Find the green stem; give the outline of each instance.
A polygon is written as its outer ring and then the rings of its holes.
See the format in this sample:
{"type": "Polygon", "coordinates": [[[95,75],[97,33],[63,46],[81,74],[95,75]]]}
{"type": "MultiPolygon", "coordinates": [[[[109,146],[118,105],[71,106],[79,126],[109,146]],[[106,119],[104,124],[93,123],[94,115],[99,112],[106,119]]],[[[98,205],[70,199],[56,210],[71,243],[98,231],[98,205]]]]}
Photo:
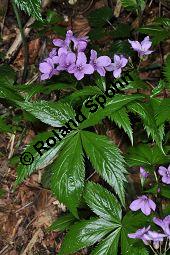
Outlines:
{"type": "Polygon", "coordinates": [[[24,68],[22,78],[22,83],[24,83],[26,79],[27,73],[28,59],[29,61],[28,56],[28,48],[27,44],[26,39],[22,25],[20,15],[17,7],[14,1],[15,0],[12,0],[12,4],[14,12],[16,16],[17,21],[21,36],[23,45],[24,55],[24,68]]]}

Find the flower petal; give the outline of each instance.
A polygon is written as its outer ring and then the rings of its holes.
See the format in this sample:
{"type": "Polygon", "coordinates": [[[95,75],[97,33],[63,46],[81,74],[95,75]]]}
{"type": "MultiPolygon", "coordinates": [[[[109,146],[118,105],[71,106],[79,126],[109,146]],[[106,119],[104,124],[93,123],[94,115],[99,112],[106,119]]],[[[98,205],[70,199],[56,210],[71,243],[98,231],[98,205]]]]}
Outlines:
{"type": "Polygon", "coordinates": [[[98,58],[97,58],[96,62],[97,66],[104,67],[109,66],[111,63],[111,59],[107,56],[102,56],[98,58]]]}
{"type": "Polygon", "coordinates": [[[40,79],[43,80],[49,79],[49,74],[42,74],[40,79]]]}
{"type": "Polygon", "coordinates": [[[114,61],[115,63],[119,63],[121,59],[119,55],[115,54],[114,57],[114,61]]]}
{"type": "Polygon", "coordinates": [[[148,203],[150,207],[154,212],[156,208],[156,204],[150,199],[148,199],[148,203]]]}
{"type": "Polygon", "coordinates": [[[130,204],[129,208],[133,211],[136,211],[140,209],[143,202],[143,199],[142,201],[140,198],[135,200],[130,204]]]}
{"type": "Polygon", "coordinates": [[[78,81],[79,80],[80,80],[84,78],[84,73],[80,71],[76,71],[74,74],[74,75],[78,81]]]}
{"type": "Polygon", "coordinates": [[[148,36],[146,37],[145,37],[143,41],[141,43],[142,48],[145,52],[146,51],[151,47],[152,43],[150,40],[149,36],[148,36]]]}
{"type": "Polygon", "coordinates": [[[78,55],[76,64],[77,66],[86,64],[87,60],[86,55],[85,56],[84,52],[79,52],[78,55]]]}
{"type": "Polygon", "coordinates": [[[47,74],[48,74],[53,71],[51,70],[53,69],[51,65],[49,63],[45,62],[41,63],[40,62],[39,68],[40,72],[47,74]]]}
{"type": "Polygon", "coordinates": [[[166,175],[167,170],[164,166],[160,166],[158,170],[158,173],[162,176],[166,175]]]}
{"type": "Polygon", "coordinates": [[[100,76],[104,77],[106,73],[105,69],[103,68],[105,67],[97,67],[96,70],[100,75],[100,76]]]}
{"type": "Polygon", "coordinates": [[[115,68],[115,64],[112,63],[108,66],[104,68],[108,71],[113,71],[115,68]]]}
{"type": "Polygon", "coordinates": [[[92,65],[90,64],[85,64],[83,70],[84,73],[87,74],[92,74],[94,71],[94,69],[92,65]]]}
{"type": "Polygon", "coordinates": [[[90,59],[92,61],[96,60],[97,56],[97,52],[95,50],[91,50],[91,54],[90,59]]]}
{"type": "Polygon", "coordinates": [[[117,69],[116,68],[113,72],[113,75],[115,78],[119,78],[121,76],[121,72],[122,72],[121,68],[117,69]]]}
{"type": "Polygon", "coordinates": [[[143,202],[143,204],[141,208],[141,210],[146,216],[150,215],[151,211],[150,207],[149,206],[147,201],[145,202],[143,202]]]}
{"type": "Polygon", "coordinates": [[[64,40],[60,39],[54,39],[53,42],[54,45],[58,47],[60,47],[64,46],[64,40]]]}
{"type": "Polygon", "coordinates": [[[128,40],[132,47],[135,51],[141,51],[142,49],[141,45],[138,41],[134,41],[128,40]]]}

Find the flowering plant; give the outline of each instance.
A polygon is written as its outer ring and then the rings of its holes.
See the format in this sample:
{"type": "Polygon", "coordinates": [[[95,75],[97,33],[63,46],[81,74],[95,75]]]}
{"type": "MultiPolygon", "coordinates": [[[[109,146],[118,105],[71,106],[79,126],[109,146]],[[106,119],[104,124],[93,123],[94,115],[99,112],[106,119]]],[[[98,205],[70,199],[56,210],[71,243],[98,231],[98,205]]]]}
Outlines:
{"type": "MultiPolygon", "coordinates": [[[[103,30],[109,21],[108,17],[104,20],[102,16],[97,25],[92,23],[92,33],[88,36],[76,36],[69,28],[64,37],[53,39],[50,53],[43,55],[43,60],[39,61],[40,84],[29,84],[13,87],[14,79],[7,76],[7,70],[5,65],[3,71],[5,75],[1,75],[2,85],[0,92],[0,97],[12,103],[13,107],[20,110],[30,125],[41,127],[39,132],[26,147],[23,154],[19,155],[20,161],[17,171],[16,187],[37,170],[42,172],[42,185],[51,190],[56,199],[67,207],[67,212],[53,223],[48,230],[66,232],[59,254],[72,254],[89,246],[88,254],[97,255],[128,255],[146,255],[150,254],[169,255],[170,251],[170,171],[169,122],[170,101],[168,97],[168,92],[170,81],[170,60],[169,55],[165,58],[160,79],[153,80],[150,73],[154,76],[155,67],[147,65],[147,60],[155,61],[157,56],[156,35],[152,33],[142,36],[139,31],[127,30],[126,24],[123,25],[124,31],[117,36],[118,24],[107,36],[112,38],[109,42],[98,44],[93,40],[96,35],[95,28],[98,33],[101,25],[103,30]],[[12,84],[7,83],[12,80],[12,84]]],[[[164,19],[155,24],[159,26],[167,26],[168,21],[164,19]]],[[[141,15],[143,8],[136,0],[137,13],[141,15]]],[[[158,35],[158,43],[168,37],[164,34],[158,35]]],[[[105,8],[103,17],[113,15],[105,8]]]]}

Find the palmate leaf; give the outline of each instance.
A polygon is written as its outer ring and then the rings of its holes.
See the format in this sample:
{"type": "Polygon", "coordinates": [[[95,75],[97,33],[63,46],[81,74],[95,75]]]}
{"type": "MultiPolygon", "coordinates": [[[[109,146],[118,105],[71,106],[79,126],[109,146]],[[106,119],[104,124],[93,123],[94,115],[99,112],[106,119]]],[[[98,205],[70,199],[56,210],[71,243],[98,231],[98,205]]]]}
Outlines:
{"type": "MultiPolygon", "coordinates": [[[[99,104],[99,107],[97,111],[93,113],[90,112],[89,109],[85,108],[85,106],[82,107],[82,111],[86,117],[87,118],[83,123],[78,126],[81,128],[85,128],[96,125],[97,124],[103,119],[107,116],[109,116],[113,113],[117,111],[123,107],[123,106],[127,105],[132,102],[135,101],[139,100],[143,98],[143,96],[139,95],[115,95],[112,99],[108,99],[106,102],[104,110],[99,104]]],[[[96,103],[95,99],[94,102],[95,103],[96,103]]]]}
{"type": "Polygon", "coordinates": [[[118,250],[119,238],[120,238],[121,228],[118,228],[116,229],[102,241],[99,244],[92,252],[91,255],[109,255],[113,254],[116,255],[118,250]]]}
{"type": "Polygon", "coordinates": [[[128,234],[136,232],[137,229],[147,226],[151,223],[152,217],[145,216],[144,214],[140,213],[135,214],[130,212],[125,215],[123,220],[121,214],[121,209],[119,205],[115,204],[115,197],[111,195],[108,191],[99,185],[89,182],[86,187],[84,197],[86,201],[89,205],[92,210],[101,218],[95,218],[88,220],[84,220],[71,226],[69,231],[66,235],[61,250],[58,254],[63,255],[72,254],[83,248],[94,245],[95,243],[99,242],[90,255],[116,255],[120,254],[118,251],[119,242],[121,241],[121,254],[126,255],[127,253],[135,255],[139,254],[142,255],[148,255],[148,253],[144,246],[143,242],[132,239],[128,238],[128,234]],[[120,216],[119,223],[114,223],[113,219],[117,215],[116,210],[120,216]],[[114,210],[112,212],[111,208],[114,210]]]}
{"type": "Polygon", "coordinates": [[[43,1],[39,0],[14,0],[14,1],[20,9],[28,13],[28,15],[35,17],[38,20],[42,20],[41,11],[41,2],[43,1]]]}
{"type": "Polygon", "coordinates": [[[101,185],[90,182],[89,182],[86,187],[86,189],[84,197],[86,202],[93,212],[100,217],[106,220],[116,223],[120,224],[121,222],[122,214],[122,210],[120,205],[118,201],[114,195],[110,193],[107,189],[103,188],[101,185]]]}
{"type": "Polygon", "coordinates": [[[65,124],[68,120],[73,119],[74,119],[75,115],[75,113],[71,106],[70,105],[66,103],[62,103],[58,102],[57,103],[44,101],[30,102],[24,101],[26,102],[18,102],[18,105],[22,107],[21,108],[29,112],[34,116],[43,122],[50,125],[54,127],[59,127],[65,124]]]}
{"type": "Polygon", "coordinates": [[[170,160],[168,156],[164,155],[160,148],[156,146],[152,147],[148,145],[144,144],[142,144],[137,146],[136,146],[129,149],[129,151],[126,156],[126,161],[130,167],[138,166],[142,166],[150,168],[151,167],[156,165],[165,164],[170,160]]]}
{"type": "Polygon", "coordinates": [[[162,148],[163,133],[163,129],[161,128],[159,129],[156,123],[155,115],[154,110],[151,104],[151,103],[146,104],[146,103],[135,102],[133,103],[128,105],[127,108],[132,112],[139,115],[143,121],[144,126],[149,137],[151,134],[152,139],[156,142],[159,147],[162,148]]]}
{"type": "Polygon", "coordinates": [[[90,246],[101,240],[104,237],[112,231],[114,231],[107,237],[102,241],[92,253],[93,254],[111,254],[103,252],[116,251],[112,254],[117,255],[117,249],[121,227],[120,229],[121,223],[121,208],[116,198],[108,191],[101,186],[97,184],[89,182],[86,187],[85,195],[84,196],[90,207],[100,218],[93,218],[95,219],[81,221],[71,227],[63,242],[61,250],[59,254],[70,254],[75,252],[87,246],[90,246]]]}
{"type": "Polygon", "coordinates": [[[168,83],[168,88],[170,88],[170,56],[169,54],[166,60],[164,70],[164,74],[165,78],[168,83]]]}
{"type": "Polygon", "coordinates": [[[50,137],[54,137],[54,134],[50,131],[42,133],[41,133],[36,136],[25,149],[24,153],[31,153],[34,158],[34,160],[32,164],[28,165],[22,165],[24,164],[20,163],[17,169],[17,174],[16,185],[19,185],[23,180],[34,172],[35,171],[44,168],[53,162],[53,161],[56,157],[61,147],[64,143],[66,141],[73,135],[74,135],[74,132],[71,133],[70,136],[69,136],[60,142],[59,142],[56,137],[56,145],[50,148],[46,143],[45,141],[50,137]],[[42,150],[43,155],[41,157],[39,154],[35,149],[33,146],[34,145],[41,140],[45,147],[49,148],[49,150],[45,151],[42,150]]]}
{"type": "Polygon", "coordinates": [[[83,159],[83,153],[81,143],[80,135],[78,132],[72,139],[68,141],[60,152],[58,157],[51,167],[51,170],[53,173],[51,180],[51,188],[56,197],[62,202],[67,205],[67,206],[75,217],[78,217],[77,210],[80,200],[82,192],[84,186],[85,170],[83,159]]]}
{"type": "Polygon", "coordinates": [[[82,221],[73,225],[63,241],[61,249],[59,253],[60,255],[64,255],[71,254],[79,250],[88,246],[90,246],[101,240],[104,236],[111,232],[114,228],[114,224],[103,219],[95,218],[91,219],[82,221]]]}
{"type": "Polygon", "coordinates": [[[160,105],[157,111],[156,120],[156,122],[158,126],[162,125],[164,122],[169,121],[170,121],[170,99],[168,98],[166,98],[162,100],[160,105]]]}
{"type": "Polygon", "coordinates": [[[127,112],[125,107],[122,107],[121,109],[113,113],[109,116],[113,122],[114,121],[120,128],[123,128],[124,130],[128,135],[133,146],[133,132],[131,126],[130,120],[127,112]]]}
{"type": "Polygon", "coordinates": [[[87,98],[89,96],[100,94],[101,94],[101,90],[98,87],[94,86],[87,86],[82,89],[73,93],[70,95],[64,98],[64,101],[71,103],[69,104],[74,104],[72,103],[76,104],[78,100],[79,101],[81,99],[87,98]]]}
{"type": "Polygon", "coordinates": [[[104,136],[98,135],[95,134],[87,131],[82,131],[81,134],[82,141],[83,147],[93,166],[96,171],[101,175],[103,179],[111,185],[114,189],[116,193],[119,197],[123,206],[125,203],[125,198],[124,183],[126,182],[125,173],[127,173],[124,167],[124,161],[122,156],[119,150],[116,145],[115,145],[104,136]]]}

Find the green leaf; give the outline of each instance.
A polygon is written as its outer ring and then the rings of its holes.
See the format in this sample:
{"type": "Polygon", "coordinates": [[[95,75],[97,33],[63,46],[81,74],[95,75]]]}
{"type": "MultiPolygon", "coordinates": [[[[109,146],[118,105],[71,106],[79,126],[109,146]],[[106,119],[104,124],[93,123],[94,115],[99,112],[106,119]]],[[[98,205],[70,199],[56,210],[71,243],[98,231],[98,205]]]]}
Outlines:
{"type": "Polygon", "coordinates": [[[124,182],[126,182],[125,173],[127,173],[124,167],[124,160],[119,150],[116,145],[115,145],[108,139],[104,136],[99,135],[86,131],[82,131],[81,134],[83,147],[92,164],[94,168],[103,178],[106,181],[113,187],[116,193],[119,197],[123,205],[125,204],[125,199],[124,182]]]}
{"type": "Polygon", "coordinates": [[[144,103],[137,102],[130,104],[127,107],[130,111],[134,113],[139,115],[143,121],[145,129],[149,137],[151,134],[152,139],[156,142],[159,147],[162,148],[162,140],[163,138],[162,129],[159,129],[156,123],[155,113],[153,108],[150,102],[148,104],[144,103]]]}
{"type": "Polygon", "coordinates": [[[39,101],[35,102],[18,102],[18,106],[19,104],[22,108],[23,109],[29,112],[34,116],[43,122],[50,125],[54,127],[59,127],[63,125],[69,120],[74,118],[75,117],[75,113],[74,111],[69,104],[57,102],[58,103],[43,101],[39,101]]]}
{"type": "Polygon", "coordinates": [[[63,231],[67,229],[74,223],[76,219],[75,218],[72,214],[65,214],[67,215],[60,216],[59,219],[55,220],[52,224],[48,229],[48,231],[63,231]]]}
{"type": "Polygon", "coordinates": [[[170,99],[168,98],[166,98],[162,100],[157,112],[156,118],[156,122],[158,126],[159,126],[165,122],[166,121],[170,121],[170,99]]]}
{"type": "Polygon", "coordinates": [[[115,112],[110,115],[111,120],[115,122],[119,127],[119,128],[123,128],[124,130],[128,135],[133,146],[133,132],[131,126],[130,120],[127,112],[125,107],[122,107],[121,109],[115,112]]]}
{"type": "Polygon", "coordinates": [[[130,148],[128,153],[126,157],[126,161],[130,167],[139,166],[144,166],[149,167],[157,165],[162,164],[168,163],[169,159],[168,157],[164,155],[160,148],[156,146],[152,147],[148,145],[143,144],[133,147],[130,148]]]}
{"type": "Polygon", "coordinates": [[[0,132],[9,132],[9,133],[13,132],[12,129],[11,125],[7,125],[2,116],[0,116],[0,132]]]}
{"type": "Polygon", "coordinates": [[[36,18],[38,20],[42,20],[41,11],[41,0],[14,0],[14,1],[20,9],[28,13],[28,15],[29,15],[36,18]]]}
{"type": "Polygon", "coordinates": [[[160,194],[164,197],[170,199],[170,189],[168,185],[167,186],[163,185],[160,187],[160,194]]]}
{"type": "Polygon", "coordinates": [[[72,226],[72,227],[66,236],[63,242],[60,253],[58,254],[64,255],[71,254],[79,250],[88,246],[90,246],[101,240],[103,237],[114,229],[114,224],[113,224],[102,219],[92,218],[94,219],[86,220],[82,221],[72,226]]]}
{"type": "MultiPolygon", "coordinates": [[[[24,153],[31,153],[34,158],[33,162],[29,165],[22,165],[24,164],[20,163],[17,169],[17,176],[16,185],[19,185],[23,180],[34,172],[35,171],[44,168],[53,162],[53,161],[56,157],[59,150],[64,143],[66,139],[65,138],[64,140],[60,142],[56,139],[56,145],[51,147],[46,144],[46,140],[50,137],[54,137],[54,134],[50,131],[42,133],[41,133],[36,136],[25,149],[24,153]],[[48,150],[42,151],[43,155],[41,157],[40,155],[35,149],[33,146],[34,145],[38,142],[40,142],[41,140],[43,144],[44,142],[44,148],[45,146],[48,150]]],[[[69,139],[69,137],[75,133],[71,133],[70,135],[67,139],[69,139]]]]}
{"type": "Polygon", "coordinates": [[[78,132],[77,134],[68,141],[60,152],[59,156],[52,166],[51,171],[53,172],[53,176],[51,180],[51,188],[56,197],[67,206],[75,217],[78,217],[77,210],[76,208],[79,204],[83,189],[84,185],[85,171],[83,159],[83,154],[80,136],[78,132]]]}
{"type": "Polygon", "coordinates": [[[151,97],[155,97],[161,93],[162,91],[166,86],[165,82],[162,80],[160,80],[158,86],[155,87],[152,91],[151,97]]]}
{"type": "Polygon", "coordinates": [[[14,84],[15,76],[16,76],[14,71],[9,65],[5,64],[4,64],[0,66],[0,88],[4,86],[12,86],[14,84]]]}
{"type": "Polygon", "coordinates": [[[128,10],[130,11],[134,10],[138,10],[138,9],[143,11],[145,7],[145,1],[143,0],[121,0],[122,6],[128,10]]]}
{"type": "Polygon", "coordinates": [[[112,254],[117,255],[118,249],[119,240],[120,236],[121,228],[118,228],[115,230],[107,237],[101,242],[99,244],[92,252],[91,255],[110,255],[112,254]]]}
{"type": "Polygon", "coordinates": [[[8,65],[5,64],[0,66],[0,98],[4,98],[12,101],[19,100],[17,101],[23,100],[22,96],[20,95],[13,85],[14,83],[15,77],[15,73],[13,69],[8,65]]]}
{"type": "Polygon", "coordinates": [[[139,30],[139,32],[146,34],[153,37],[152,38],[153,45],[157,45],[158,44],[162,41],[166,40],[166,39],[170,38],[169,31],[170,33],[170,23],[169,21],[170,19],[163,18],[161,19],[157,19],[157,21],[156,21],[150,25],[137,29],[139,30]]]}
{"type": "MultiPolygon", "coordinates": [[[[113,113],[117,111],[123,107],[131,102],[144,98],[140,95],[116,95],[111,99],[107,99],[106,102],[104,109],[98,105],[98,109],[96,112],[92,113],[84,106],[83,105],[82,111],[85,115],[87,119],[81,124],[79,126],[81,129],[96,125],[97,124],[103,119],[107,116],[109,116],[113,113]]],[[[96,105],[97,102],[96,102],[93,97],[93,101],[96,105]]]]}
{"type": "Polygon", "coordinates": [[[113,13],[111,8],[107,7],[102,7],[104,8],[100,8],[93,11],[89,14],[88,18],[91,25],[91,26],[96,27],[103,27],[108,20],[112,17],[113,13]]]}
{"type": "Polygon", "coordinates": [[[73,93],[70,95],[64,98],[64,101],[68,101],[70,104],[74,104],[72,103],[76,104],[77,101],[81,99],[87,98],[89,96],[94,95],[101,94],[101,90],[97,87],[93,86],[87,86],[82,89],[73,93]]]}
{"type": "Polygon", "coordinates": [[[121,223],[122,213],[121,207],[115,196],[112,194],[106,189],[101,186],[101,185],[90,182],[87,184],[86,191],[84,197],[86,202],[91,209],[94,213],[102,218],[111,222],[117,223],[121,223]]]}
{"type": "Polygon", "coordinates": [[[164,70],[164,75],[168,83],[168,88],[170,88],[170,55],[168,55],[168,57],[166,59],[164,70]]]}

